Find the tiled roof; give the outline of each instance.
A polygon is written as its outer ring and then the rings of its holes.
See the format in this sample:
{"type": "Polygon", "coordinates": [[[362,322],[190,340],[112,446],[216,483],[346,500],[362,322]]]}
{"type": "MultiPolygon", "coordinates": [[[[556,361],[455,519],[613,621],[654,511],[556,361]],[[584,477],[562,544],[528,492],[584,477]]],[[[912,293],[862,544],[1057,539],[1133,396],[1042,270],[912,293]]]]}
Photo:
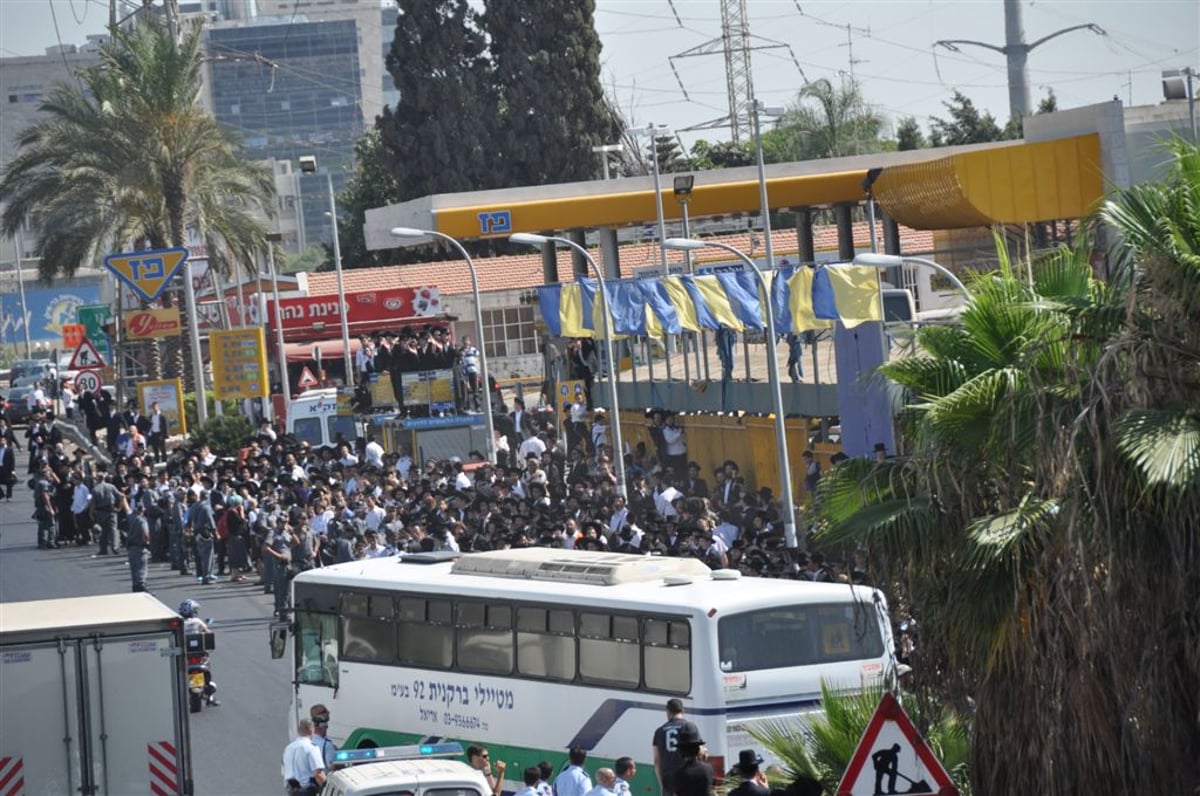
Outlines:
{"type": "MultiPolygon", "coordinates": [[[[470,276],[464,261],[456,258],[434,262],[397,266],[344,270],[344,280],[346,293],[364,292],[402,287],[436,286],[444,296],[471,292],[470,276]]],[[[532,251],[528,254],[474,259],[482,292],[531,288],[544,284],[541,253],[532,251]]],[[[619,250],[622,277],[632,277],[634,268],[658,265],[659,249],[655,241],[622,245],[619,250]]],[[[933,249],[933,233],[901,227],[902,251],[927,252],[933,249]]],[[[795,258],[798,247],[796,229],[772,231],[775,258],[795,258]]],[[[756,256],[762,254],[762,242],[760,233],[745,232],[711,238],[749,253],[753,241],[756,256]]],[[[336,273],[332,272],[314,272],[307,275],[309,295],[327,295],[337,293],[336,273]]],[[[837,232],[834,226],[814,227],[814,245],[817,252],[837,250],[837,232]]],[[[571,270],[571,252],[561,248],[557,253],[559,274],[565,277],[571,270]]],[[[703,251],[693,255],[693,262],[728,261],[729,257],[714,249],[711,253],[703,251]]],[[[870,242],[867,223],[854,224],[855,244],[864,248],[870,242]]],[[[682,261],[682,253],[671,253],[671,262],[682,261]]],[[[882,249],[882,225],[876,229],[882,249]]],[[[600,262],[600,252],[593,248],[593,256],[600,262]]]]}

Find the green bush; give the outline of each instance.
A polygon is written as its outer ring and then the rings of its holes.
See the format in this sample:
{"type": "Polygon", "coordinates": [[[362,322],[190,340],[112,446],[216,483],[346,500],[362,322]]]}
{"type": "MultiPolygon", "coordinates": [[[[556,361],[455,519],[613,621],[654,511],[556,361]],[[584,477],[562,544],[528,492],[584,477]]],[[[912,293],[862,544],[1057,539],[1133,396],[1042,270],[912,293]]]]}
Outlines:
{"type": "MultiPolygon", "coordinates": [[[[184,409],[189,431],[198,425],[195,392],[184,393],[184,409]]],[[[239,401],[234,400],[223,400],[221,404],[225,415],[236,414],[240,413],[239,401]]],[[[216,400],[213,391],[206,391],[206,400],[209,418],[214,418],[216,400]]]]}
{"type": "Polygon", "coordinates": [[[208,445],[217,456],[233,456],[253,438],[254,430],[249,421],[242,415],[234,412],[230,412],[222,416],[212,417],[204,424],[189,432],[189,441],[193,446],[208,445]]]}

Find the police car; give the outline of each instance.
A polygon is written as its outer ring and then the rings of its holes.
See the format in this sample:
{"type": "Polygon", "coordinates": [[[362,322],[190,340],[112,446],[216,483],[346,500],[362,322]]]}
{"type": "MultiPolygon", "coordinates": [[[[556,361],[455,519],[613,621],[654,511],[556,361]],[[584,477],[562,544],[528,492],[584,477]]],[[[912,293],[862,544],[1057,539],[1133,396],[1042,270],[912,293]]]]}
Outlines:
{"type": "Polygon", "coordinates": [[[337,751],[334,766],[342,766],[328,775],[319,796],[490,796],[491,790],[483,774],[462,761],[448,758],[463,756],[463,749],[458,743],[442,743],[346,750],[337,751]]]}

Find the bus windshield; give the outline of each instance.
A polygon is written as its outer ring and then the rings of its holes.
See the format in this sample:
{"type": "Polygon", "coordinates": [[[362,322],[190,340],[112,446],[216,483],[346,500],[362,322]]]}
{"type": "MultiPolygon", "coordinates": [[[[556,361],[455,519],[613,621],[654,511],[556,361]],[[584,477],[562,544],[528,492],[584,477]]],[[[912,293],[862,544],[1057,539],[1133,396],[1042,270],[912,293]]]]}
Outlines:
{"type": "Polygon", "coordinates": [[[842,603],[779,606],[726,616],[719,620],[718,629],[719,648],[721,652],[720,668],[728,673],[826,664],[857,660],[877,659],[884,653],[879,623],[871,606],[842,603]]]}
{"type": "Polygon", "coordinates": [[[332,686],[336,687],[338,683],[338,656],[336,615],[303,611],[298,611],[296,615],[297,635],[295,640],[297,679],[300,683],[332,686]]]}

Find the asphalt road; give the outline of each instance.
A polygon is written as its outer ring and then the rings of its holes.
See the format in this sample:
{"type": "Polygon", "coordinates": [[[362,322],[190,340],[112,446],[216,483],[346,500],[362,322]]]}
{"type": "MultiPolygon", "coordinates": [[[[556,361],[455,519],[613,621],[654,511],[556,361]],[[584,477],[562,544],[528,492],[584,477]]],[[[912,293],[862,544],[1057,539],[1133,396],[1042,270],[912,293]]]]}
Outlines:
{"type": "MultiPolygon", "coordinates": [[[[269,624],[273,605],[252,576],[246,583],[202,586],[169,570],[168,564],[150,564],[149,590],[172,609],[188,596],[201,602],[201,615],[212,618],[217,644],[212,656],[213,674],[222,704],[190,716],[195,793],[234,796],[279,796],[283,787],[279,771],[282,752],[290,737],[287,714],[290,691],[290,669],[285,660],[271,660],[268,648],[269,624]]],[[[22,475],[11,502],[0,501],[0,601],[5,602],[126,592],[132,586],[124,556],[92,557],[96,547],[67,547],[57,550],[38,550],[32,500],[22,475]]],[[[19,474],[23,473],[26,455],[18,455],[19,474]]]]}

